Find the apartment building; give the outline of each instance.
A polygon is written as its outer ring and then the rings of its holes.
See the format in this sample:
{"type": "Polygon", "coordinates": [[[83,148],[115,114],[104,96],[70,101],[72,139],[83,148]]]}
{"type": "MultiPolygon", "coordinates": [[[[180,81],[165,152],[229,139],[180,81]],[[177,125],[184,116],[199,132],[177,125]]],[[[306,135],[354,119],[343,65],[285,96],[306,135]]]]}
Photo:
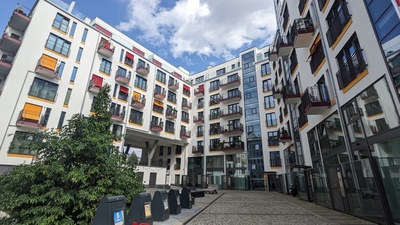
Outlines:
{"type": "MultiPolygon", "coordinates": [[[[273,95],[278,101],[279,117],[283,116],[281,109],[287,107],[289,117],[287,129],[291,131],[292,145],[284,152],[286,173],[280,177],[296,184],[301,198],[333,209],[351,214],[382,224],[400,224],[399,210],[400,194],[399,152],[398,147],[400,143],[399,112],[399,83],[397,58],[399,45],[399,2],[387,0],[381,1],[374,0],[356,1],[334,0],[302,0],[296,1],[274,0],[278,27],[274,42],[270,49],[269,58],[273,66],[274,84],[273,95]]],[[[286,124],[284,120],[280,125],[286,124]]]]}

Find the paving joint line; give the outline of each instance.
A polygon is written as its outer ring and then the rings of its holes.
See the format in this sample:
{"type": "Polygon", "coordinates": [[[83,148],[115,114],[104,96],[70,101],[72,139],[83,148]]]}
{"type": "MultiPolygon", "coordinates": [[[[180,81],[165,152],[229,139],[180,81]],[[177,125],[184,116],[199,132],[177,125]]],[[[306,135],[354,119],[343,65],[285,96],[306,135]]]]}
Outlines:
{"type": "Polygon", "coordinates": [[[221,195],[214,200],[208,205],[202,209],[195,215],[189,219],[185,222],[182,224],[184,225],[188,224],[190,222],[200,214],[206,209],[210,206],[216,201],[224,195],[226,193],[222,193],[221,195]]]}

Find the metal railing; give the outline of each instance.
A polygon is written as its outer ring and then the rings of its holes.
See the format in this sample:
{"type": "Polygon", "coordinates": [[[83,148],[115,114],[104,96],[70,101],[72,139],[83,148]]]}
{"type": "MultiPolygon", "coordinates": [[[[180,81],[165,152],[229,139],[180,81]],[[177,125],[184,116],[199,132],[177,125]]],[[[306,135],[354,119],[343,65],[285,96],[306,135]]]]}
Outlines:
{"type": "Polygon", "coordinates": [[[362,49],[360,49],[356,51],[351,56],[339,70],[336,74],[339,85],[339,88],[342,89],[348,85],[349,84],[365,69],[367,65],[364,60],[364,58],[362,54],[362,49]]]}

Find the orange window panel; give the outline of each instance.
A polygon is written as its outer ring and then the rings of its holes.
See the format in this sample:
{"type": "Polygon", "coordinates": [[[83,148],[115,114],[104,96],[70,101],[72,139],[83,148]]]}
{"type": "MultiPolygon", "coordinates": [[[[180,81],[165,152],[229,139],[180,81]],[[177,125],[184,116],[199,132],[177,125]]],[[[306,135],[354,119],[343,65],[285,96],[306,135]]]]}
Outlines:
{"type": "Polygon", "coordinates": [[[27,119],[36,120],[34,121],[39,121],[40,116],[42,108],[42,106],[34,105],[35,104],[26,103],[23,110],[22,115],[23,118],[27,119]]]}
{"type": "Polygon", "coordinates": [[[49,56],[45,54],[43,54],[40,60],[40,65],[49,69],[54,70],[55,70],[57,63],[58,60],[56,58],[49,56]]]}

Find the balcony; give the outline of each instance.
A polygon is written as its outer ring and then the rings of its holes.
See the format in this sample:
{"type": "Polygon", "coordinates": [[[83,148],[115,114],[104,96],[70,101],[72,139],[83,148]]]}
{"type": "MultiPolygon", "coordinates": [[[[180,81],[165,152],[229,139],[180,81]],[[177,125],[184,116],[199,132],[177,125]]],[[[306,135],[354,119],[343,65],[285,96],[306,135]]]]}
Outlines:
{"type": "Polygon", "coordinates": [[[195,154],[203,154],[204,150],[204,146],[192,146],[192,153],[195,154]]]}
{"type": "Polygon", "coordinates": [[[198,118],[198,116],[194,116],[193,118],[193,122],[196,124],[203,124],[204,122],[204,117],[203,116],[199,116],[198,118]]]}
{"type": "Polygon", "coordinates": [[[269,60],[272,61],[278,61],[279,59],[278,53],[277,50],[275,46],[270,46],[269,51],[269,60]]]}
{"type": "Polygon", "coordinates": [[[111,115],[111,119],[116,122],[124,122],[125,115],[125,111],[122,111],[122,112],[113,108],[110,109],[111,115]]]}
{"type": "Polygon", "coordinates": [[[189,139],[191,136],[191,132],[183,129],[183,130],[180,131],[180,138],[183,139],[189,139]]]}
{"type": "Polygon", "coordinates": [[[179,89],[179,83],[176,81],[170,81],[169,80],[168,85],[169,90],[171,90],[175,91],[179,89]]]}
{"type": "Polygon", "coordinates": [[[149,71],[150,67],[148,63],[147,64],[139,62],[137,65],[136,70],[136,72],[142,76],[146,77],[149,73],[149,71]]]}
{"type": "Polygon", "coordinates": [[[293,38],[293,44],[294,48],[301,48],[308,47],[311,43],[313,40],[314,31],[314,27],[313,23],[311,19],[304,18],[294,19],[293,25],[291,29],[291,34],[293,38]]]}
{"type": "Polygon", "coordinates": [[[277,49],[278,53],[278,56],[282,57],[283,56],[288,56],[291,52],[293,49],[293,45],[291,36],[289,35],[292,35],[288,32],[287,36],[282,36],[282,37],[278,39],[277,49]]]}
{"type": "Polygon", "coordinates": [[[237,141],[225,142],[225,141],[219,144],[221,144],[221,150],[224,151],[232,151],[230,150],[234,151],[237,150],[244,151],[244,142],[242,141],[237,141]]]}
{"type": "Polygon", "coordinates": [[[163,129],[163,123],[161,120],[160,122],[156,121],[151,121],[150,130],[156,132],[161,132],[163,129]]]}
{"type": "Polygon", "coordinates": [[[164,100],[166,96],[166,92],[165,89],[156,89],[154,92],[154,98],[155,98],[162,101],[163,100],[164,100]]]}
{"type": "Polygon", "coordinates": [[[236,76],[228,77],[228,78],[221,81],[220,82],[220,88],[223,90],[231,89],[232,88],[237,87],[241,84],[240,77],[238,75],[234,75],[236,76]]]}
{"type": "Polygon", "coordinates": [[[99,44],[97,51],[100,54],[107,58],[113,56],[115,48],[110,42],[106,40],[102,40],[99,44]]]}
{"type": "Polygon", "coordinates": [[[280,99],[282,98],[282,94],[279,88],[275,88],[275,86],[272,87],[273,98],[276,99],[280,99]]]}
{"type": "Polygon", "coordinates": [[[221,134],[228,136],[234,135],[238,135],[242,134],[244,130],[243,128],[243,124],[239,123],[241,124],[230,125],[224,126],[221,127],[221,134]]]}
{"type": "Polygon", "coordinates": [[[360,95],[360,98],[364,101],[371,101],[375,100],[379,97],[377,91],[374,86],[373,86],[369,88],[360,95]]]}
{"type": "Polygon", "coordinates": [[[333,21],[328,24],[329,29],[326,34],[329,46],[331,47],[335,42],[342,32],[351,18],[351,16],[348,10],[346,1],[342,4],[340,4],[340,8],[336,12],[335,8],[330,10],[335,10],[335,17],[329,21],[333,21]]]}
{"type": "Polygon", "coordinates": [[[145,107],[146,103],[146,99],[143,95],[142,97],[133,97],[131,102],[131,106],[138,109],[143,109],[145,107]]]}
{"type": "Polygon", "coordinates": [[[357,50],[347,61],[339,70],[336,74],[340,90],[344,88],[348,85],[366,68],[367,64],[366,64],[362,55],[362,50],[357,50]]]}
{"type": "Polygon", "coordinates": [[[89,84],[88,91],[92,92],[93,93],[97,93],[95,94],[99,93],[102,86],[102,85],[97,84],[97,82],[94,82],[96,81],[92,78],[89,84]]]}
{"type": "Polygon", "coordinates": [[[0,59],[0,75],[7,74],[11,70],[14,57],[6,54],[3,54],[0,59]]]}
{"type": "Polygon", "coordinates": [[[27,8],[19,4],[18,4],[12,15],[8,24],[11,27],[18,30],[25,31],[31,20],[30,15],[29,17],[30,10],[27,8]]]}
{"type": "Polygon", "coordinates": [[[331,105],[327,89],[325,85],[321,86],[312,86],[308,87],[301,98],[301,101],[303,105],[304,109],[304,113],[307,115],[320,115],[327,111],[330,107],[331,105]]]}
{"type": "Polygon", "coordinates": [[[186,111],[190,110],[192,108],[192,104],[187,102],[183,102],[182,105],[182,109],[186,111]]]}
{"type": "Polygon", "coordinates": [[[13,34],[4,33],[1,39],[0,40],[0,49],[12,53],[16,53],[18,50],[22,42],[19,36],[12,33],[13,34]]]}
{"type": "Polygon", "coordinates": [[[292,137],[290,133],[282,128],[282,131],[279,131],[279,135],[278,133],[279,138],[279,142],[287,143],[288,142],[292,142],[292,137]]]}
{"type": "Polygon", "coordinates": [[[32,112],[25,110],[21,110],[18,119],[16,123],[16,126],[21,127],[37,129],[40,129],[42,126],[42,121],[44,117],[39,116],[38,117],[37,112],[32,112]]]}
{"type": "Polygon", "coordinates": [[[227,104],[240,101],[242,99],[241,92],[239,91],[234,91],[236,92],[228,93],[221,95],[220,102],[226,104],[227,104]]]}
{"type": "Polygon", "coordinates": [[[53,79],[57,76],[59,68],[59,66],[57,66],[57,59],[50,57],[46,56],[42,56],[39,60],[36,67],[35,72],[43,76],[48,78],[53,79]]]}
{"type": "Polygon", "coordinates": [[[198,88],[194,90],[194,95],[197,97],[203,97],[204,95],[204,88],[202,89],[198,88]]]}
{"type": "Polygon", "coordinates": [[[299,91],[295,90],[295,88],[291,86],[287,86],[281,91],[283,100],[284,100],[285,104],[295,104],[301,100],[301,97],[299,91]]]}
{"type": "Polygon", "coordinates": [[[177,118],[177,110],[175,109],[167,108],[166,113],[166,118],[169,119],[173,120],[177,118]]]}
{"type": "Polygon", "coordinates": [[[220,118],[227,119],[227,120],[240,118],[243,114],[243,112],[242,107],[239,106],[232,109],[227,109],[221,110],[220,118]]]}
{"type": "Polygon", "coordinates": [[[116,73],[115,77],[115,81],[125,84],[129,84],[131,79],[131,75],[126,76],[126,71],[121,70],[117,70],[116,73]]]}

